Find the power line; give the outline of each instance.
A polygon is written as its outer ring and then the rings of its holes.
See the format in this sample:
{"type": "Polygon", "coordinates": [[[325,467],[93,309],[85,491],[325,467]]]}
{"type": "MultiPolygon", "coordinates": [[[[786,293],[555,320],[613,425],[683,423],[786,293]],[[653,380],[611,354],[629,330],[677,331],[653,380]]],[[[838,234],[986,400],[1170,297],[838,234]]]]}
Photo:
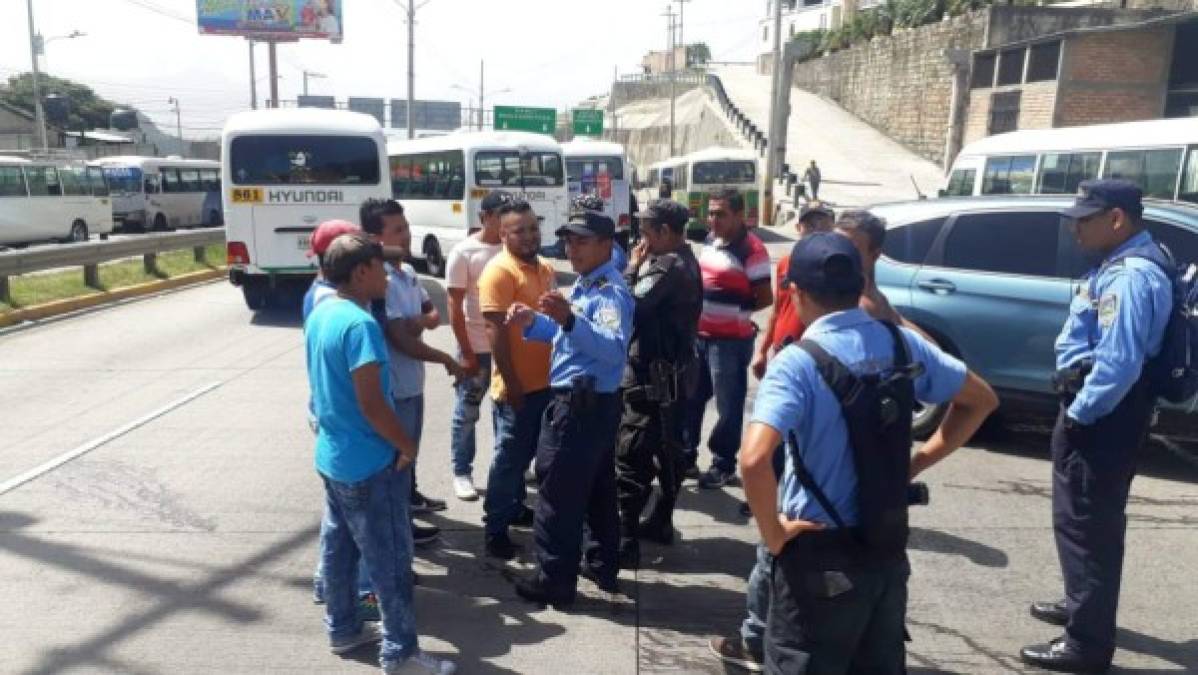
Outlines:
{"type": "Polygon", "coordinates": [[[128,3],[167,18],[190,25],[195,24],[193,20],[176,13],[172,10],[169,10],[145,0],[123,0],[128,3]]]}

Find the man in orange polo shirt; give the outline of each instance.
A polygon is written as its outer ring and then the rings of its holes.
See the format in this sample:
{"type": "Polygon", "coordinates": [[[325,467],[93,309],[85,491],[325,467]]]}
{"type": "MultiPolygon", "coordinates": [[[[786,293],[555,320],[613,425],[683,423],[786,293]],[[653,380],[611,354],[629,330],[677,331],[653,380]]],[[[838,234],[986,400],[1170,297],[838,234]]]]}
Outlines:
{"type": "Polygon", "coordinates": [[[490,467],[484,504],[485,548],[488,555],[509,561],[515,556],[516,549],[507,532],[512,524],[531,525],[533,513],[523,502],[526,496],[524,475],[536,453],[542,416],[551,398],[549,380],[551,347],[547,343],[526,341],[520,329],[506,323],[507,312],[514,302],[535,307],[542,295],[556,289],[554,269],[537,256],[541,245],[540,225],[529,203],[517,197],[509,197],[498,209],[504,249],[488,263],[479,280],[480,305],[492,351],[493,369],[491,390],[495,436],[495,453],[490,467]]]}
{"type": "MultiPolygon", "coordinates": [[[[789,342],[797,342],[801,337],[804,327],[793,304],[789,293],[784,292],[782,285],[789,263],[789,254],[779,260],[776,276],[778,286],[774,294],[775,303],[762,340],[751,364],[751,370],[759,381],[764,375],[768,361],[789,342]]],[[[816,232],[827,232],[832,230],[835,220],[835,213],[821,202],[812,201],[802,207],[795,227],[800,239],[816,232]]]]}

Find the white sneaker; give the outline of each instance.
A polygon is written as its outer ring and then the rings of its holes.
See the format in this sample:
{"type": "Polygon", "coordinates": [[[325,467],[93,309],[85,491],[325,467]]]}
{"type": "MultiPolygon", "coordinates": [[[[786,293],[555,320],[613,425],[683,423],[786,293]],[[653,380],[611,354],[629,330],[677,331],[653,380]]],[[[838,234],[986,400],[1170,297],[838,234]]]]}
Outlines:
{"type": "Polygon", "coordinates": [[[453,480],[453,486],[456,497],[461,500],[466,501],[474,501],[478,499],[479,495],[472,482],[472,477],[468,476],[455,476],[453,480]]]}
{"type": "Polygon", "coordinates": [[[450,675],[457,672],[455,664],[450,661],[441,659],[419,649],[407,659],[401,662],[383,663],[383,672],[389,675],[450,675]]]}
{"type": "Polygon", "coordinates": [[[377,623],[372,622],[364,623],[359,633],[353,636],[331,642],[330,646],[330,650],[333,654],[340,655],[345,654],[365,645],[381,641],[383,636],[377,623]]]}

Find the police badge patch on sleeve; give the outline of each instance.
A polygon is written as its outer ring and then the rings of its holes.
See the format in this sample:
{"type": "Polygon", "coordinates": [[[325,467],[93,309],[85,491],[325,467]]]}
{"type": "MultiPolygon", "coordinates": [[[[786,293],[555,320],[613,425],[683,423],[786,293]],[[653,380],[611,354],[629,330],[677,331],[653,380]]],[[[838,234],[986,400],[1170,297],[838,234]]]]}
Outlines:
{"type": "Polygon", "coordinates": [[[1118,299],[1117,294],[1112,293],[1101,297],[1098,306],[1098,321],[1101,328],[1110,328],[1113,324],[1117,315],[1118,305],[1118,299]]]}
{"type": "Polygon", "coordinates": [[[596,312],[594,322],[599,325],[610,330],[615,330],[619,328],[620,324],[620,318],[618,310],[614,307],[610,306],[603,306],[596,312]]]}
{"type": "Polygon", "coordinates": [[[634,295],[638,297],[643,297],[648,294],[660,279],[660,275],[652,275],[643,278],[638,281],[634,288],[634,295]]]}

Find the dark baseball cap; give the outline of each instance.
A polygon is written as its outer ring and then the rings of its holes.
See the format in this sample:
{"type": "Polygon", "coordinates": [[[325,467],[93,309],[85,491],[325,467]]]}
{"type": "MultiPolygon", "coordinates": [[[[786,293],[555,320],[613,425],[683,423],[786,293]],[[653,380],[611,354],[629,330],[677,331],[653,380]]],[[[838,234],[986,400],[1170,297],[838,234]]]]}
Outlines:
{"type": "Polygon", "coordinates": [[[613,238],[615,233],[615,224],[611,218],[605,215],[591,211],[576,211],[571,213],[567,224],[557,229],[555,235],[561,238],[567,234],[574,234],[582,236],[604,238],[613,238]]]}
{"type": "Polygon", "coordinates": [[[504,204],[512,200],[514,195],[506,191],[498,190],[488,193],[481,201],[480,205],[481,211],[492,213],[498,210],[504,204]]]}
{"type": "Polygon", "coordinates": [[[822,232],[813,234],[797,241],[791,251],[786,280],[804,291],[831,294],[861,292],[865,286],[860,255],[850,239],[840,234],[822,232]]]}
{"type": "Polygon", "coordinates": [[[835,214],[833,210],[820,201],[814,201],[804,204],[801,208],[799,214],[799,220],[803,221],[809,216],[815,214],[824,215],[835,220],[835,214]]]}
{"type": "Polygon", "coordinates": [[[1143,194],[1141,189],[1130,181],[1122,179],[1084,180],[1079,187],[1079,193],[1073,206],[1064,210],[1062,215],[1074,219],[1081,219],[1112,208],[1118,208],[1132,215],[1139,216],[1143,211],[1142,198],[1143,194]]]}
{"type": "Polygon", "coordinates": [[[670,199],[654,199],[649,202],[645,208],[635,214],[636,218],[651,220],[655,222],[676,227],[684,226],[690,219],[689,210],[682,204],[670,199]]]}

